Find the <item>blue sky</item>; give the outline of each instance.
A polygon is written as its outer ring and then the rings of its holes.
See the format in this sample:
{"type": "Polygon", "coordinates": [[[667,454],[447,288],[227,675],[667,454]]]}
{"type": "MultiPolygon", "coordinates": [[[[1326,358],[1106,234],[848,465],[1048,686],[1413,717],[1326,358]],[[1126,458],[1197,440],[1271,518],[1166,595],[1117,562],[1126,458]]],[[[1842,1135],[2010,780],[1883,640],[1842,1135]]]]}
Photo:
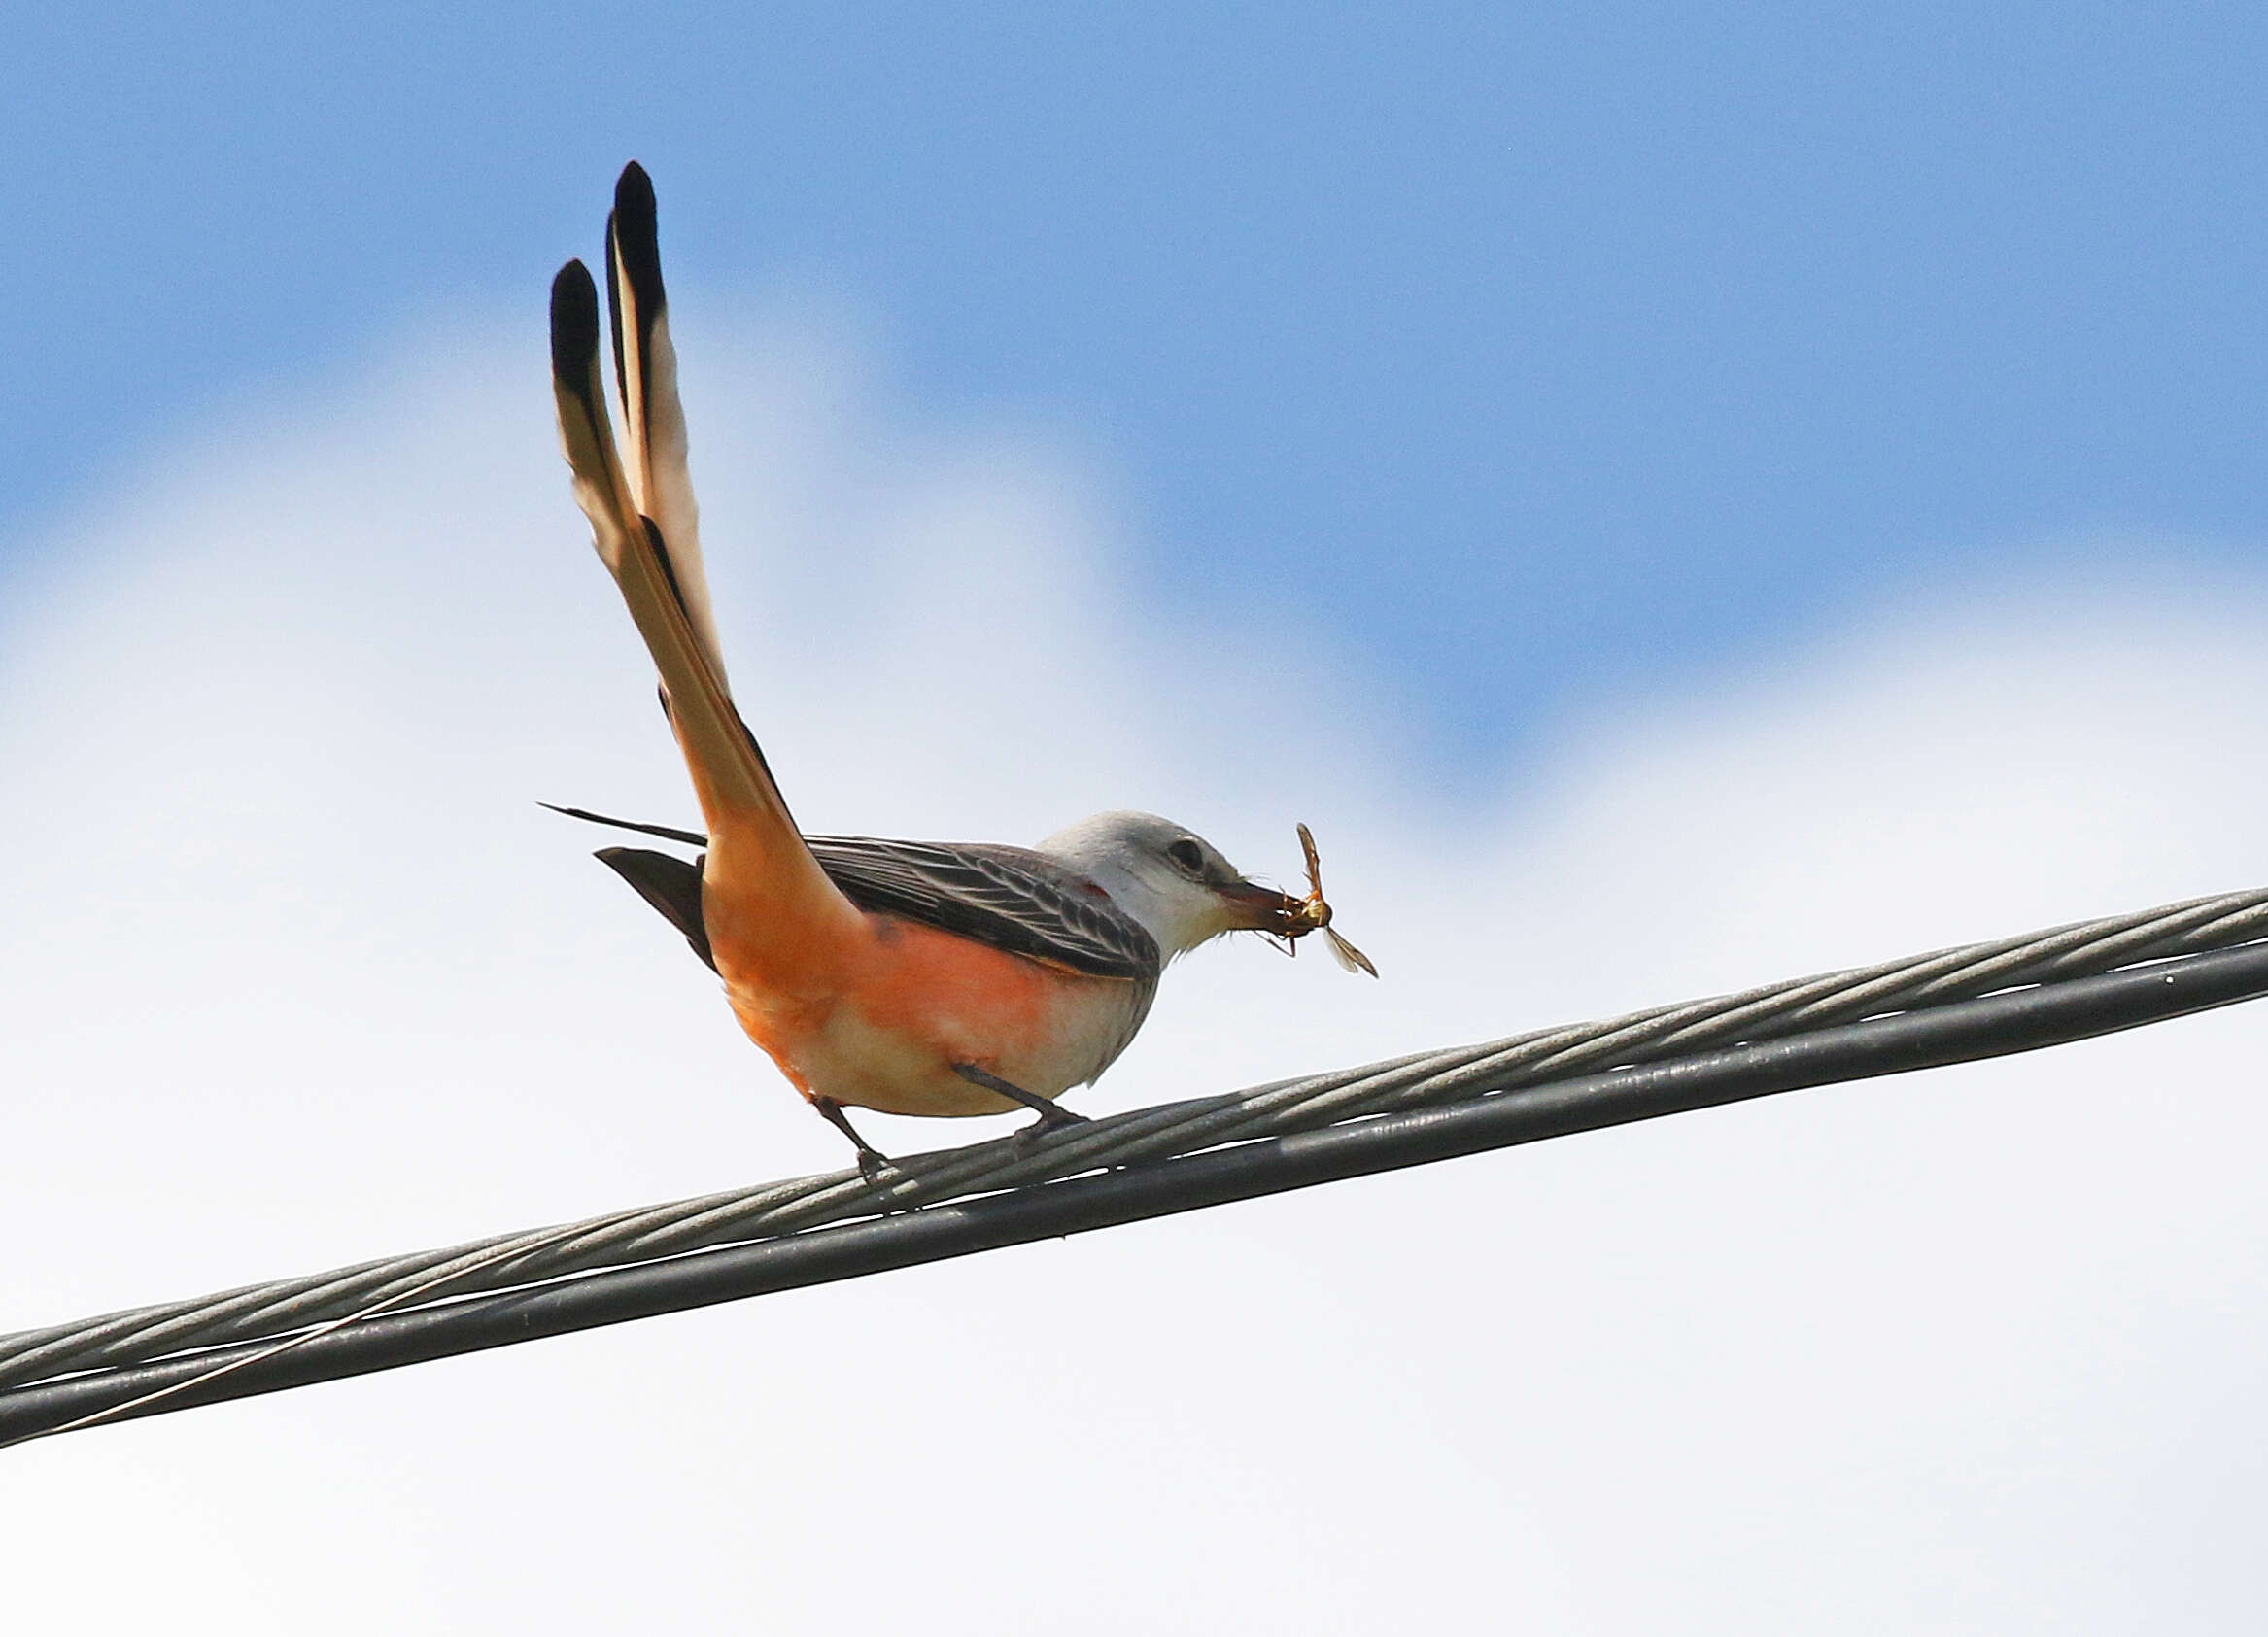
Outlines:
{"type": "Polygon", "coordinates": [[[601,6],[13,8],[1,184],[10,434],[0,452],[0,552],[125,473],[188,421],[346,367],[436,314],[539,312],[549,270],[582,251],[618,162],[636,154],[658,175],[680,291],[816,293],[873,332],[893,392],[927,417],[1042,430],[1094,460],[1117,493],[1136,593],[1155,609],[1187,596],[1254,605],[1266,641],[1310,640],[1370,671],[1427,766],[1495,768],[1570,711],[1764,661],[1878,601],[2019,564],[2045,575],[2253,556],[2268,513],[2264,19],[2254,7],[1971,5],[1147,8],[786,6],[601,6]]]}
{"type": "MultiPolygon", "coordinates": [[[[0,567],[0,1240],[45,1247],[0,1276],[0,1327],[41,1322],[842,1164],[842,1147],[751,1051],[696,962],[537,798],[692,819],[641,651],[566,494],[541,366],[543,290],[563,256],[589,253],[625,156],[659,178],[710,559],[735,683],[798,811],[817,828],[1020,839],[1128,801],[1185,817],[1254,870],[1291,871],[1293,819],[1315,823],[1342,923],[1386,972],[1378,984],[1242,944],[1193,955],[1086,1109],[1120,1109],[2261,881],[2268,708],[2262,464],[2261,21],[2233,10],[1606,8],[1519,14],[1141,11],[1142,19],[840,5],[808,10],[557,9],[9,14],[0,567]]],[[[2060,1050],[1749,1105],[1286,1199],[46,1443],[0,1466],[12,1602],[67,1626],[99,1583],[129,1620],[230,1632],[557,1629],[839,1623],[845,1587],[938,1630],[1453,1630],[1483,1610],[1559,1632],[1910,1630],[2243,1629],[2261,1603],[2268,1292],[2258,1006],[2060,1050]]],[[[903,1121],[875,1132],[893,1152],[992,1134],[903,1121]]]]}

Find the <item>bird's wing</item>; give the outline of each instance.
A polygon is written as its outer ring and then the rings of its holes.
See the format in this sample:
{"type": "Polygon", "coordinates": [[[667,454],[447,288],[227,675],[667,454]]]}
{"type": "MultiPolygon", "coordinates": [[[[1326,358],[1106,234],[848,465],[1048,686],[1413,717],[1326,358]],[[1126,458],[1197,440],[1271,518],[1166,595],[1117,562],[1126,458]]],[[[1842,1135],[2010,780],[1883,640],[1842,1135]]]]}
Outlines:
{"type": "MultiPolygon", "coordinates": [[[[1147,929],[1117,906],[1094,883],[1045,855],[1015,847],[976,843],[940,843],[821,836],[804,838],[832,881],[861,910],[903,917],[1014,953],[1084,973],[1154,983],[1162,966],[1159,948],[1147,929]]],[[[607,848],[597,854],[683,934],[704,960],[708,958],[700,908],[700,866],[668,854],[634,848],[607,848]]],[[[701,834],[626,820],[577,808],[553,806],[553,811],[593,823],[705,846],[701,834]]]]}
{"type": "Polygon", "coordinates": [[[1160,950],[1149,932],[1084,877],[1035,852],[1009,846],[813,836],[806,839],[822,867],[847,898],[867,911],[894,914],[1028,958],[1087,974],[1154,982],[1162,967],[1160,950]]]}
{"type": "Polygon", "coordinates": [[[639,509],[641,495],[691,527],[690,489],[683,481],[683,425],[663,319],[650,188],[635,166],[626,172],[608,236],[616,300],[617,378],[636,392],[626,403],[636,475],[625,466],[614,443],[600,364],[597,290],[586,267],[570,260],[554,280],[551,304],[552,360],[560,426],[576,499],[652,658],[712,841],[707,873],[724,866],[733,889],[749,909],[807,926],[854,913],[807,848],[760,750],[731,699],[714,650],[706,591],[697,557],[679,558],[658,521],[639,509]]]}

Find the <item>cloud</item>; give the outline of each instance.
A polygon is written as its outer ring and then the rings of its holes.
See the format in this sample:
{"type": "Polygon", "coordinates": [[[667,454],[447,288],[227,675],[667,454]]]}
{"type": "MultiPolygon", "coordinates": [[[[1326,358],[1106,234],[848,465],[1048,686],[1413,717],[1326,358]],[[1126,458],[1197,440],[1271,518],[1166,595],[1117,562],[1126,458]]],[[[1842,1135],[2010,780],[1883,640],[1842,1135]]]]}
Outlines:
{"type": "MultiPolygon", "coordinates": [[[[2005,1631],[2230,1625],[2256,1604],[2264,1524],[2260,1018],[2243,1009],[2035,1058],[1804,1095],[28,1447],[0,1460],[12,1604],[48,1628],[103,1606],[184,1629],[619,1628],[731,1619],[781,1630],[879,1612],[929,1630],[1369,1630],[1505,1619],[1540,1632],[1968,1626],[2005,1631]]],[[[747,1046],[683,945],[585,855],[598,838],[533,806],[540,798],[679,821],[692,815],[634,637],[567,501],[534,349],[468,330],[184,449],[104,515],[62,529],[0,631],[0,1036],[9,1042],[0,1216],[12,1242],[1,1323],[27,1324],[840,1163],[840,1146],[747,1046]]],[[[1244,864],[1293,873],[1292,820],[1316,825],[1345,923],[1388,973],[1376,986],[1243,942],[1185,962],[1140,1042],[1084,1106],[1119,1108],[2259,880],[2268,584],[1987,587],[1889,612],[1758,677],[1574,725],[1495,801],[1447,803],[1414,780],[1374,689],[1254,610],[1217,607],[1197,585],[1133,596],[1103,486],[1077,457],[1011,429],[958,434],[882,413],[857,360],[788,324],[753,321],[686,337],[707,538],[738,691],[803,819],[813,828],[1029,839],[1095,807],[1140,804],[1186,818],[1244,864]]],[[[937,1142],[938,1128],[877,1120],[885,1147],[937,1142]]]]}

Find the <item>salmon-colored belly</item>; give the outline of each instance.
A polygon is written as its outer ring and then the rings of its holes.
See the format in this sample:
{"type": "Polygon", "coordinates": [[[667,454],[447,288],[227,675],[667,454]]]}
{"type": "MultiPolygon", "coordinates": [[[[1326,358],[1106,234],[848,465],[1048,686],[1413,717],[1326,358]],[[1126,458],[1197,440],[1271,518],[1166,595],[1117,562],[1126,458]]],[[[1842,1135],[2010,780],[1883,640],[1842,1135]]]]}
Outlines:
{"type": "Polygon", "coordinates": [[[783,963],[778,947],[739,949],[713,944],[731,1005],[744,1030],[805,1094],[895,1114],[969,1116],[1012,1111],[1019,1105],[962,1079],[952,1065],[970,1063],[1027,1091],[1051,1098],[1099,1074],[1122,1043],[1137,1001],[1132,982],[1065,972],[929,927],[886,915],[866,915],[858,946],[783,963]]]}

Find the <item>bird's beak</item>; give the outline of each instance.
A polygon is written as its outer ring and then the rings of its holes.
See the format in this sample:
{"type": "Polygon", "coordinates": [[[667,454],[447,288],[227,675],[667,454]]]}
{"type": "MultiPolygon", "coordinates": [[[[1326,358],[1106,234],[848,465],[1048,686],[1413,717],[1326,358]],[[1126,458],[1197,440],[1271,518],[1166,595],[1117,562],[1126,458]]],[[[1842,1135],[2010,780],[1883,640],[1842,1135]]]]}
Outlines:
{"type": "Polygon", "coordinates": [[[1215,888],[1217,895],[1228,910],[1231,930],[1250,930],[1289,937],[1296,927],[1301,927],[1300,912],[1301,901],[1275,889],[1245,880],[1215,888]]]}

